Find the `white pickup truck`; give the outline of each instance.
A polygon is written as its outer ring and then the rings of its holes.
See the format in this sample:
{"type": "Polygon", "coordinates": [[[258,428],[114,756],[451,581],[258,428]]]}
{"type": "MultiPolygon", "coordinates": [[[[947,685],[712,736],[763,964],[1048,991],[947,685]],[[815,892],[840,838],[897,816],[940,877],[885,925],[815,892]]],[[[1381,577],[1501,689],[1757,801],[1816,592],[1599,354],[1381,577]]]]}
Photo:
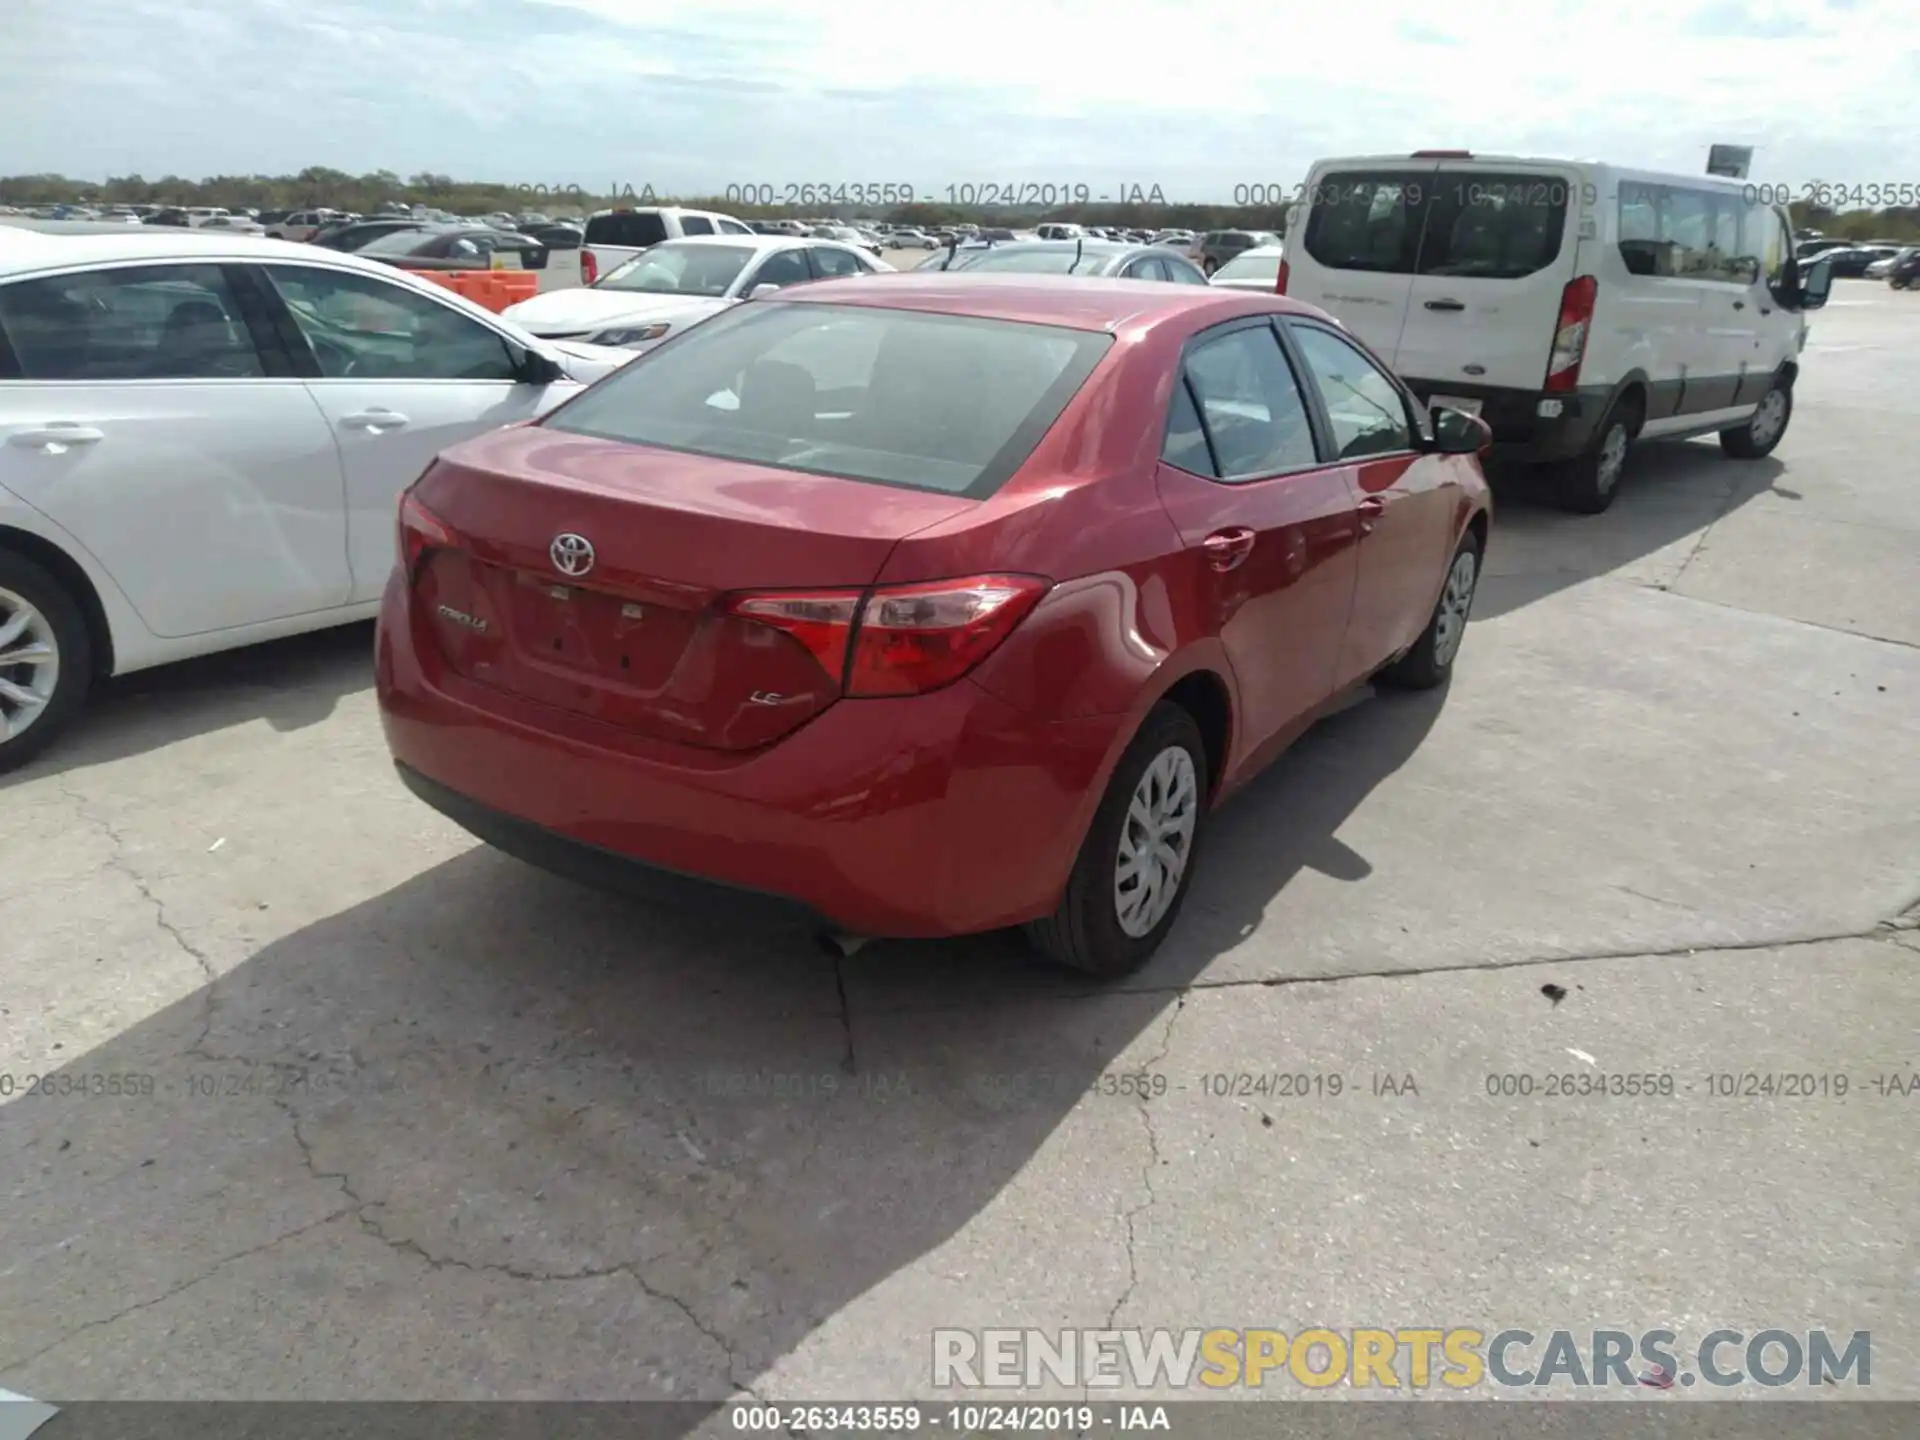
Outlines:
{"type": "Polygon", "coordinates": [[[732,234],[754,236],[753,228],[737,218],[723,214],[673,207],[637,207],[598,211],[588,219],[580,252],[581,281],[587,285],[661,241],[699,235],[732,234]]]}

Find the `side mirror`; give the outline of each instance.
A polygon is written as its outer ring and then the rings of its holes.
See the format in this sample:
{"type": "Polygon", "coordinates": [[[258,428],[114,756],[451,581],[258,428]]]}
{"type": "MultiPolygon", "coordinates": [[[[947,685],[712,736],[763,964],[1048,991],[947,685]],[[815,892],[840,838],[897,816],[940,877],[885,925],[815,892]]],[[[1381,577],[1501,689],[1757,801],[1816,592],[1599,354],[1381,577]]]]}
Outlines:
{"type": "Polygon", "coordinates": [[[1797,298],[1797,308],[1804,310],[1816,310],[1826,305],[1832,282],[1832,266],[1826,259],[1817,259],[1803,271],[1799,279],[1797,298]]]}
{"type": "Polygon", "coordinates": [[[518,383],[544,386],[570,378],[567,371],[557,362],[536,351],[526,350],[521,352],[518,370],[518,383]]]}
{"type": "Polygon", "coordinates": [[[1492,445],[1493,436],[1488,423],[1476,416],[1443,406],[1433,406],[1430,411],[1433,421],[1434,451],[1443,454],[1481,454],[1492,445]]]}
{"type": "Polygon", "coordinates": [[[755,285],[746,297],[750,300],[760,299],[779,292],[784,287],[773,283],[761,283],[755,285]]]}

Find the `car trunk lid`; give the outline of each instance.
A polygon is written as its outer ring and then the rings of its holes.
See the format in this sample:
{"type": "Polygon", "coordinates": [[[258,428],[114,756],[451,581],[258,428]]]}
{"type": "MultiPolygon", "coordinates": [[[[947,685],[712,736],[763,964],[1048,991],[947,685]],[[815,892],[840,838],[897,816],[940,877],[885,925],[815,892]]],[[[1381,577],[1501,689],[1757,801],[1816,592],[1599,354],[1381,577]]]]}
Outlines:
{"type": "Polygon", "coordinates": [[[446,453],[411,494],[448,531],[445,543],[429,546],[411,569],[420,617],[451,669],[476,683],[647,736],[727,752],[771,744],[838,699],[842,683],[794,635],[722,608],[721,598],[738,591],[860,589],[872,584],[898,539],[976,504],[953,496],[789,471],[585,437],[534,426],[497,431],[446,453]]]}

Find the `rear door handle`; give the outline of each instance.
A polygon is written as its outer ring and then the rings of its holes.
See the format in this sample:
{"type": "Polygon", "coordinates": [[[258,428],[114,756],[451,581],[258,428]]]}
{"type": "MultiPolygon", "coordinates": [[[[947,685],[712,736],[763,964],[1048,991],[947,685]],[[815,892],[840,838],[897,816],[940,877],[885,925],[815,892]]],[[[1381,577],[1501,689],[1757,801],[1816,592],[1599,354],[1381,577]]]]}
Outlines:
{"type": "Polygon", "coordinates": [[[1434,311],[1455,312],[1462,311],[1466,308],[1463,303],[1452,299],[1438,299],[1425,302],[1425,308],[1434,311]]]}
{"type": "Polygon", "coordinates": [[[1357,508],[1360,518],[1360,532],[1365,535],[1374,529],[1375,522],[1384,514],[1386,502],[1382,497],[1369,495],[1359,501],[1357,508]]]}
{"type": "Polygon", "coordinates": [[[107,438],[102,430],[74,422],[54,422],[45,427],[21,430],[9,435],[7,443],[18,447],[44,450],[57,453],[70,445],[85,445],[97,443],[107,438]]]}
{"type": "Polygon", "coordinates": [[[1231,527],[1208,535],[1203,543],[1211,568],[1222,573],[1236,569],[1250,555],[1258,533],[1248,527],[1231,527]]]}
{"type": "Polygon", "coordinates": [[[408,417],[401,413],[380,409],[373,409],[346,416],[339,421],[340,428],[351,430],[377,431],[403,427],[409,423],[408,417]]]}

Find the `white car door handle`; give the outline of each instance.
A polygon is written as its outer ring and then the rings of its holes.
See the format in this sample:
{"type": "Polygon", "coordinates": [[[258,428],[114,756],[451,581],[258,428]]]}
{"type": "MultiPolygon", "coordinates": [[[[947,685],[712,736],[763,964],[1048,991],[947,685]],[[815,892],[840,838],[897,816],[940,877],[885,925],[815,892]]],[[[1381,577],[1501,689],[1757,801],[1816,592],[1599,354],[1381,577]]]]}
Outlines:
{"type": "Polygon", "coordinates": [[[9,435],[7,443],[18,447],[57,451],[69,445],[83,445],[96,443],[106,439],[104,432],[97,428],[73,423],[57,422],[45,427],[17,431],[9,435]]]}
{"type": "Polygon", "coordinates": [[[375,431],[404,427],[409,423],[408,417],[401,413],[385,410],[375,409],[346,416],[338,422],[341,429],[375,431]]]}

